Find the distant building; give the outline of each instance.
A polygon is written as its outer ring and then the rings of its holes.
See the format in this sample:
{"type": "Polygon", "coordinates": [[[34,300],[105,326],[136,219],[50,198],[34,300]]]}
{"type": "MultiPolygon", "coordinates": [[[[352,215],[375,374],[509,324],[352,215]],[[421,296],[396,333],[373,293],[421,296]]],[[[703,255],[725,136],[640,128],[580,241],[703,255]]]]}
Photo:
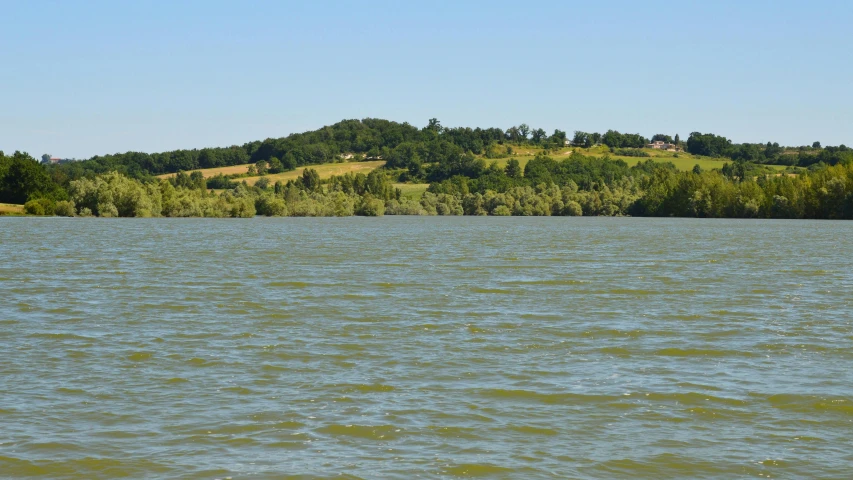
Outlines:
{"type": "Polygon", "coordinates": [[[44,154],[41,158],[42,158],[42,164],[56,164],[64,162],[69,161],[68,159],[63,159],[58,157],[54,157],[48,154],[44,154]]]}
{"type": "Polygon", "coordinates": [[[647,144],[647,148],[664,150],[669,151],[678,151],[678,148],[676,144],[669,143],[661,141],[654,141],[654,142],[647,144]]]}

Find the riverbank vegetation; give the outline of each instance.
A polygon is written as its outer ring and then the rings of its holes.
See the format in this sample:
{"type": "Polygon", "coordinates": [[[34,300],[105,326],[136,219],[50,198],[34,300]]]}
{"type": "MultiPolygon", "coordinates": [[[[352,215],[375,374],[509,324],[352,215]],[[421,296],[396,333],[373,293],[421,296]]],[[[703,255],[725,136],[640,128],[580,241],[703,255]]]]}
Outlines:
{"type": "Polygon", "coordinates": [[[612,215],[771,218],[853,218],[853,151],[845,146],[780,147],[777,143],[735,144],[720,135],[693,133],[683,143],[678,135],[657,134],[648,139],[638,134],[576,132],[571,140],[560,129],[550,133],[523,125],[506,129],[443,128],[436,119],[423,128],[381,120],[345,121],[316,131],[232,147],[147,154],[131,152],[54,165],[41,165],[26,153],[0,154],[0,203],[21,205],[31,215],[211,217],[393,215],[612,215]],[[670,151],[646,148],[649,141],[667,142],[670,151]]]}

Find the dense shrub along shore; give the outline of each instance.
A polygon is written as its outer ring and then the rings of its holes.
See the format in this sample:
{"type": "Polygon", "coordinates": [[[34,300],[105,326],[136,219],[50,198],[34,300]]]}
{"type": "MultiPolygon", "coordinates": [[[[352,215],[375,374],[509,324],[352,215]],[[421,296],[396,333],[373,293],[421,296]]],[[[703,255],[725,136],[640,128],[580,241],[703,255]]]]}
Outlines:
{"type": "MultiPolygon", "coordinates": [[[[723,137],[693,132],[685,143],[661,133],[651,138],[731,160],[720,169],[682,172],[661,158],[644,160],[631,167],[623,160],[575,153],[556,159],[546,153],[566,143],[566,134],[557,130],[552,135],[523,125],[509,129],[445,129],[435,119],[422,129],[386,120],[345,121],[317,131],[235,147],[149,154],[128,153],[54,165],[42,165],[26,153],[0,154],[0,203],[25,204],[26,214],[40,215],[119,217],[204,217],[398,215],[480,215],[657,216],[754,218],[853,219],[853,151],[845,146],[784,148],[774,144],[733,144],[723,137]],[[273,183],[264,176],[252,186],[237,178],[220,175],[206,179],[199,171],[183,172],[194,168],[254,162],[250,167],[254,174],[286,172],[300,165],[382,158],[386,165],[367,174],[353,173],[323,179],[310,167],[292,181],[273,183]],[[535,145],[539,154],[522,166],[513,158],[501,166],[492,159],[525,145],[535,145]],[[428,191],[418,198],[407,197],[392,185],[396,182],[429,183],[428,191]],[[794,171],[772,170],[766,163],[801,165],[794,171]],[[167,180],[152,176],[172,170],[178,173],[167,180]]],[[[638,135],[609,131],[603,135],[575,132],[574,142],[584,144],[605,143],[616,155],[646,157],[641,147],[649,140],[638,135]]]]}
{"type": "Polygon", "coordinates": [[[528,163],[524,176],[513,177],[506,174],[512,163],[504,169],[489,167],[487,175],[475,180],[460,175],[434,184],[418,199],[405,198],[392,185],[385,170],[376,170],[367,175],[349,174],[318,182],[312,169],[307,169],[298,180],[263,187],[241,184],[217,194],[200,186],[176,186],[177,181],[157,180],[143,182],[115,172],[72,181],[61,199],[46,195],[27,201],[25,211],[33,215],[124,217],[250,217],[257,215],[277,216],[424,215],[620,216],[625,215],[703,217],[840,219],[853,219],[853,164],[830,166],[795,176],[781,175],[742,179],[729,177],[718,171],[678,172],[668,164],[648,162],[629,169],[620,161],[575,157],[558,162],[542,157],[543,162],[553,162],[558,171],[548,181],[534,182],[536,162],[528,163]],[[606,164],[611,161],[628,173],[608,179],[580,175],[587,183],[584,189],[563,170],[578,169],[576,162],[593,162],[606,164]]]}

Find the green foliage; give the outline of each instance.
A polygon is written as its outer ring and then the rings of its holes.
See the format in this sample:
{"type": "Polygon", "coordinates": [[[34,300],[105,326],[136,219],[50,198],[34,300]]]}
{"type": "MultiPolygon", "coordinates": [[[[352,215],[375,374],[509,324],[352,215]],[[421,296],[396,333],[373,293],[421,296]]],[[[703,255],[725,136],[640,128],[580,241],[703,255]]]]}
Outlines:
{"type": "Polygon", "coordinates": [[[263,190],[268,188],[270,184],[270,180],[266,177],[262,177],[255,182],[254,186],[259,189],[263,190]]]}
{"type": "Polygon", "coordinates": [[[601,143],[613,148],[643,148],[650,142],[639,134],[623,134],[617,131],[609,130],[601,137],[601,143]]]}
{"type": "Polygon", "coordinates": [[[307,168],[303,170],[302,177],[300,178],[302,186],[305,190],[312,192],[320,190],[320,178],[318,172],[313,169],[307,168]]]}
{"type": "MultiPolygon", "coordinates": [[[[140,182],[126,177],[117,172],[114,172],[99,176],[92,180],[85,178],[71,182],[69,190],[73,201],[78,209],[87,208],[93,215],[105,217],[144,217],[159,216],[161,211],[162,199],[160,188],[155,184],[144,184],[140,182]]],[[[170,182],[165,184],[171,187],[170,182]]]]}
{"type": "Polygon", "coordinates": [[[697,132],[692,132],[687,141],[687,146],[686,150],[691,154],[715,157],[723,156],[729,153],[732,141],[724,137],[712,134],[704,134],[697,132]]]}
{"type": "Polygon", "coordinates": [[[0,203],[24,204],[29,200],[44,198],[55,200],[66,198],[66,192],[56,184],[46,171],[44,167],[28,154],[16,151],[11,157],[0,155],[0,203]]]}
{"type": "Polygon", "coordinates": [[[173,186],[178,187],[192,189],[207,189],[207,183],[200,171],[193,171],[189,175],[182,171],[179,171],[175,176],[170,178],[169,181],[173,186]]]}
{"type": "Polygon", "coordinates": [[[269,168],[268,170],[270,174],[274,174],[281,173],[285,171],[283,164],[278,158],[272,157],[269,162],[269,168]]]}
{"type": "Polygon", "coordinates": [[[560,185],[566,185],[572,182],[585,189],[592,188],[594,184],[609,183],[627,175],[629,171],[627,164],[621,160],[613,160],[608,157],[588,157],[575,152],[569,158],[559,161],[543,156],[538,156],[525,165],[524,177],[528,184],[534,185],[542,183],[554,183],[560,185]]]}
{"type": "Polygon", "coordinates": [[[362,197],[360,199],[358,203],[355,207],[355,215],[364,216],[383,216],[385,212],[385,203],[380,199],[374,197],[369,192],[362,197]]]}
{"type": "Polygon", "coordinates": [[[206,184],[206,188],[213,189],[231,189],[236,187],[237,183],[231,180],[223,174],[219,174],[215,176],[207,179],[206,184]]]}
{"type": "Polygon", "coordinates": [[[619,149],[611,149],[612,153],[619,156],[640,157],[646,158],[651,156],[648,153],[638,148],[621,148],[619,149]]]}
{"type": "Polygon", "coordinates": [[[39,215],[37,216],[54,215],[55,202],[48,198],[39,198],[37,199],[31,200],[25,203],[24,208],[24,212],[29,215],[39,215]]]}
{"type": "Polygon", "coordinates": [[[76,215],[76,207],[73,201],[68,201],[62,200],[55,203],[54,214],[58,216],[68,217],[72,217],[76,215]]]}
{"type": "Polygon", "coordinates": [[[522,170],[519,163],[517,159],[510,159],[507,163],[505,169],[505,173],[507,177],[514,179],[520,179],[522,176],[522,170]]]}

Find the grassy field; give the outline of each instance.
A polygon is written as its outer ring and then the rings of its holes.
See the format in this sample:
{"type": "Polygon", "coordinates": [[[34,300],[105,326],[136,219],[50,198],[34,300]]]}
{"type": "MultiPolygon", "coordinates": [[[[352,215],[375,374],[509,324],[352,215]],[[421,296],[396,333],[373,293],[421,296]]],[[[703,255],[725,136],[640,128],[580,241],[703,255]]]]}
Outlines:
{"type": "MultiPolygon", "coordinates": [[[[342,175],[348,173],[362,173],[366,174],[380,166],[384,165],[385,161],[367,161],[359,162],[333,163],[301,167],[294,170],[278,174],[268,174],[264,176],[257,176],[237,178],[236,181],[241,182],[245,180],[249,185],[253,185],[261,178],[268,178],[272,184],[278,181],[284,182],[301,177],[302,173],[305,168],[312,168],[317,171],[321,179],[326,179],[334,175],[342,175]]],[[[226,167],[194,170],[201,172],[204,178],[209,178],[221,174],[225,175],[240,174],[246,174],[249,164],[226,167]]],[[[166,179],[175,176],[175,173],[156,176],[157,178],[166,179]]]]}
{"type": "MultiPolygon", "coordinates": [[[[250,164],[245,164],[241,165],[237,165],[225,167],[221,167],[206,169],[199,169],[198,171],[202,172],[203,178],[208,178],[216,176],[220,174],[224,175],[241,174],[247,173],[250,164]]],[[[164,179],[174,177],[175,173],[158,175],[157,178],[164,179]]]]}
{"type": "Polygon", "coordinates": [[[402,197],[405,198],[419,200],[430,184],[408,184],[396,183],[393,187],[400,189],[402,193],[402,197]]]}
{"type": "Polygon", "coordinates": [[[15,204],[8,204],[0,203],[0,215],[15,214],[24,214],[24,206],[15,204]]]}
{"type": "Polygon", "coordinates": [[[333,163],[301,167],[294,170],[278,174],[269,174],[262,177],[260,176],[248,177],[236,179],[239,183],[245,180],[247,184],[254,185],[260,178],[267,178],[273,184],[278,181],[285,182],[301,177],[304,169],[309,168],[316,170],[321,180],[326,179],[332,176],[337,176],[349,173],[360,173],[367,174],[371,171],[384,165],[385,161],[366,161],[361,162],[333,163]]]}
{"type": "MultiPolygon", "coordinates": [[[[588,149],[580,148],[567,148],[550,152],[549,157],[559,160],[568,157],[575,150],[584,155],[599,157],[607,155],[614,159],[620,159],[626,162],[629,166],[633,166],[642,161],[650,159],[656,161],[673,163],[678,170],[689,171],[697,164],[704,170],[721,169],[729,160],[721,160],[714,158],[695,155],[684,152],[671,152],[652,149],[642,149],[651,157],[634,157],[611,155],[608,147],[600,146],[588,149]]],[[[536,154],[541,153],[542,149],[527,147],[507,158],[495,160],[499,166],[504,167],[510,158],[516,159],[523,169],[527,162],[534,158],[536,154]]],[[[776,165],[769,165],[769,167],[778,170],[784,170],[786,166],[776,165]]],[[[493,160],[485,159],[488,164],[493,160]]]]}

